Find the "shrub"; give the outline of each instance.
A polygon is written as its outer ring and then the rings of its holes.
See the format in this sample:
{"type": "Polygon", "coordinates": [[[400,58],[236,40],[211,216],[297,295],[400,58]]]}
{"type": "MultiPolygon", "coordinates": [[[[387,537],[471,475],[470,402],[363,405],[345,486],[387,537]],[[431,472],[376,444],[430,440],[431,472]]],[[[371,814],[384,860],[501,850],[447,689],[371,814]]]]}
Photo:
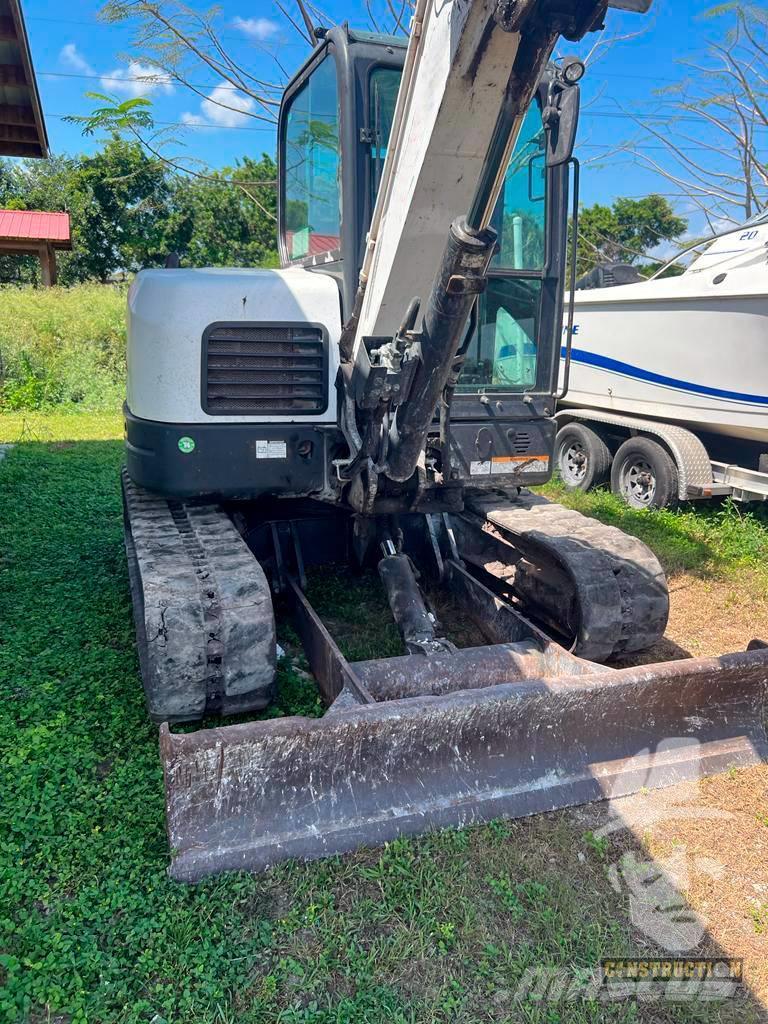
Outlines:
{"type": "Polygon", "coordinates": [[[20,352],[18,359],[18,366],[15,375],[4,380],[0,392],[0,403],[3,409],[14,411],[28,409],[41,409],[60,402],[62,390],[54,379],[34,367],[28,353],[20,352]]]}
{"type": "Polygon", "coordinates": [[[58,405],[95,409],[112,408],[118,405],[124,392],[125,374],[125,322],[126,288],[109,285],[84,284],[69,288],[3,288],[0,292],[0,409],[13,410],[45,408],[58,405]]]}

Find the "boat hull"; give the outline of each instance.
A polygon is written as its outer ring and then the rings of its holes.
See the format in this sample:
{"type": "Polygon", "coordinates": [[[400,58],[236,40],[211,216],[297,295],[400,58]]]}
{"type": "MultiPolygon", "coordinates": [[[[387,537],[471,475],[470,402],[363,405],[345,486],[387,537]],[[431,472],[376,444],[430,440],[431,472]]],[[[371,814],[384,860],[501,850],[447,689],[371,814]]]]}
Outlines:
{"type": "Polygon", "coordinates": [[[596,408],[672,422],[697,431],[768,444],[768,294],[718,293],[712,281],[697,275],[698,292],[685,277],[577,293],[569,391],[561,406],[596,408]]]}

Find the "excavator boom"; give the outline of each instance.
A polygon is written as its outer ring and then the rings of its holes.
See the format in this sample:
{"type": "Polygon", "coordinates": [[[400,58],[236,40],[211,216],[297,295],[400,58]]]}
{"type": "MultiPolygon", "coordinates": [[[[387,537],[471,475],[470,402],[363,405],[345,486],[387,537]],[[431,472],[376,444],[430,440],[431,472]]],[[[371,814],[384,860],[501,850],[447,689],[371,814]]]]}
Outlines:
{"type": "MultiPolygon", "coordinates": [[[[422,326],[409,345],[401,343],[403,367],[409,366],[406,383],[400,381],[397,410],[388,425],[388,458],[379,471],[394,482],[405,482],[413,475],[422,455],[435,408],[449,381],[470,310],[483,289],[497,234],[489,227],[519,130],[559,37],[576,40],[602,25],[606,4],[580,0],[565,4],[557,0],[476,0],[438,5],[418,0],[385,163],[360,276],[359,311],[352,354],[358,378],[370,375],[367,352],[396,335],[404,314],[414,298],[421,304],[422,326]]],[[[577,119],[564,115],[567,81],[554,70],[559,88],[549,88],[546,115],[546,163],[564,164],[571,156],[577,119]]],[[[542,340],[559,346],[559,337],[542,340]]],[[[418,325],[413,316],[410,331],[418,325]]]]}

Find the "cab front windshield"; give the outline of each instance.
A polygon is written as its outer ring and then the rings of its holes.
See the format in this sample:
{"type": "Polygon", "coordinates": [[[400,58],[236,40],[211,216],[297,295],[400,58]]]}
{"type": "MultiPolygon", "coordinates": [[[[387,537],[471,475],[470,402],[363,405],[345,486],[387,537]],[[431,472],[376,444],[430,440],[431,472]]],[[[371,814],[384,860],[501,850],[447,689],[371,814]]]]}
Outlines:
{"type": "MultiPolygon", "coordinates": [[[[538,361],[537,343],[543,268],[546,260],[546,176],[545,137],[538,104],[534,101],[523,121],[491,223],[498,235],[499,250],[491,263],[488,285],[479,302],[477,328],[468,347],[463,370],[456,391],[461,394],[483,391],[521,392],[536,387],[538,361]]],[[[372,71],[369,83],[371,195],[372,206],[379,184],[392,121],[400,71],[380,68],[372,71]]]]}

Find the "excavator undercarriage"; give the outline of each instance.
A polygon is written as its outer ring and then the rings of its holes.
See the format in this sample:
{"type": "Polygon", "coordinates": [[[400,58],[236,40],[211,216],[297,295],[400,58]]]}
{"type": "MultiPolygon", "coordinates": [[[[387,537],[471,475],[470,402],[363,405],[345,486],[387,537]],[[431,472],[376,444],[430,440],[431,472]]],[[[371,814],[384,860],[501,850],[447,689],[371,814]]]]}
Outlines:
{"type": "Polygon", "coordinates": [[[372,525],[352,514],[313,502],[283,502],[255,509],[166,501],[143,491],[124,476],[124,496],[130,512],[127,541],[142,663],[150,712],[160,726],[173,878],[190,882],[226,869],[260,870],[287,857],[316,858],[436,827],[530,814],[668,784],[760,760],[768,755],[762,712],[768,677],[768,649],[759,645],[748,653],[614,669],[593,662],[641,649],[662,636],[668,613],[667,585],[657,560],[641,542],[529,493],[471,496],[461,513],[414,514],[372,525]],[[328,559],[343,564],[376,564],[408,654],[388,659],[348,663],[305,594],[306,574],[328,559]],[[263,708],[273,696],[275,643],[273,600],[295,625],[327,711],[321,719],[294,717],[178,732],[169,723],[263,708]],[[475,627],[485,645],[457,648],[441,632],[419,584],[446,596],[475,627]],[[165,600],[170,558],[174,567],[174,604],[165,600]]]}

